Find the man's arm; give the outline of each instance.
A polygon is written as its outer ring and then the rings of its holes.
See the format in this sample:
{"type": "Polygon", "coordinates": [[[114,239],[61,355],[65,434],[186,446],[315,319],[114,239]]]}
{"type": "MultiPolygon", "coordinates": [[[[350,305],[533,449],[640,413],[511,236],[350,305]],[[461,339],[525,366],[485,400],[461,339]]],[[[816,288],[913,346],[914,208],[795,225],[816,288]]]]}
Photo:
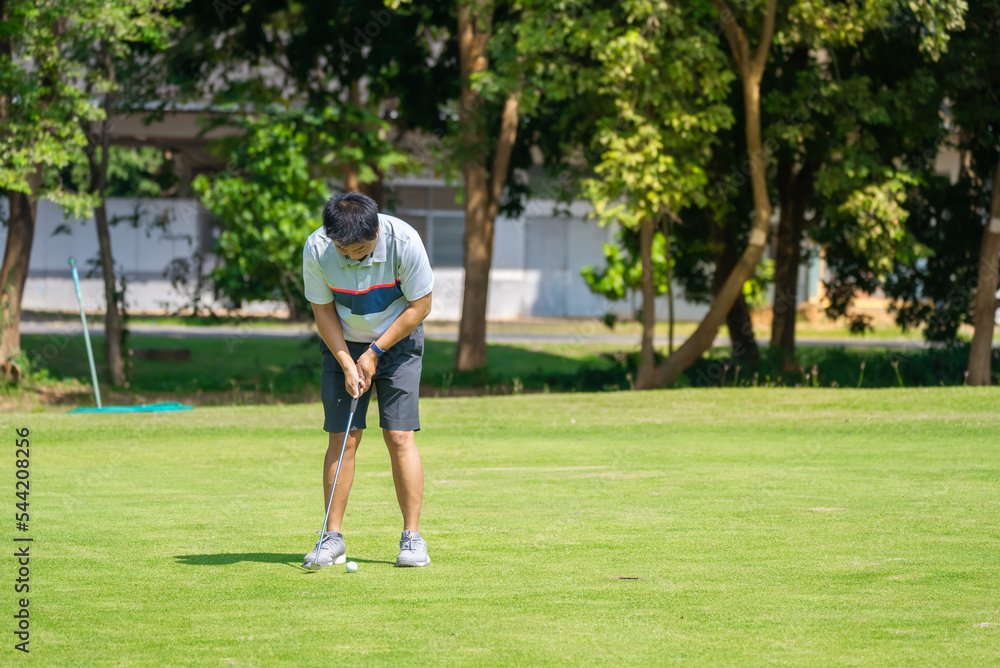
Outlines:
{"type": "Polygon", "coordinates": [[[410,302],[404,310],[375,342],[380,349],[386,350],[394,345],[413,332],[430,313],[432,296],[429,292],[426,296],[410,302]]]}
{"type": "Polygon", "coordinates": [[[339,317],[336,310],[336,301],[325,304],[311,304],[318,330],[321,337],[345,372],[345,386],[353,398],[359,395],[358,387],[360,380],[357,367],[347,347],[339,317]]]}
{"type": "MultiPolygon", "coordinates": [[[[387,350],[414,331],[430,313],[431,309],[432,294],[428,294],[409,303],[403,311],[390,325],[387,329],[374,343],[381,349],[387,350]]],[[[369,347],[358,360],[358,367],[365,390],[367,390],[374,375],[378,359],[373,351],[369,347]]]]}

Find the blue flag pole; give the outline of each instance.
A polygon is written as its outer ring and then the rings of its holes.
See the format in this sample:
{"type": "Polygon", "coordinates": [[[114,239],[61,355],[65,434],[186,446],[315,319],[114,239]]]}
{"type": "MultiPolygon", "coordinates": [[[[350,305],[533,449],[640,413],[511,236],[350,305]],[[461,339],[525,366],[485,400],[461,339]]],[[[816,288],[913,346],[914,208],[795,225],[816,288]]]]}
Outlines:
{"type": "Polygon", "coordinates": [[[74,258],[70,257],[69,262],[72,272],[77,297],[80,310],[80,315],[83,326],[83,330],[87,351],[93,385],[96,398],[97,408],[101,409],[102,405],[97,376],[95,363],[83,304],[78,273],[74,258]]]}

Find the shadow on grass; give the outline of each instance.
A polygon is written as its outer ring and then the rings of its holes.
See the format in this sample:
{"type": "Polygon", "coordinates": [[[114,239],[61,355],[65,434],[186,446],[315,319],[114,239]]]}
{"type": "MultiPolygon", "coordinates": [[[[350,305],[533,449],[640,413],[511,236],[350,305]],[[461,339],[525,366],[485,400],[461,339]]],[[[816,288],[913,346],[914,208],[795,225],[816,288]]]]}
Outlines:
{"type": "MultiPolygon", "coordinates": [[[[184,565],[211,566],[229,566],[244,562],[268,563],[283,564],[301,566],[303,555],[295,553],[234,553],[230,554],[215,554],[179,555],[175,556],[177,563],[184,565]]],[[[358,563],[395,565],[394,561],[350,557],[349,559],[358,563]]]]}
{"type": "Polygon", "coordinates": [[[185,565],[193,565],[226,566],[244,562],[272,563],[281,564],[301,563],[303,555],[292,553],[233,553],[226,554],[175,555],[178,563],[185,565]]]}

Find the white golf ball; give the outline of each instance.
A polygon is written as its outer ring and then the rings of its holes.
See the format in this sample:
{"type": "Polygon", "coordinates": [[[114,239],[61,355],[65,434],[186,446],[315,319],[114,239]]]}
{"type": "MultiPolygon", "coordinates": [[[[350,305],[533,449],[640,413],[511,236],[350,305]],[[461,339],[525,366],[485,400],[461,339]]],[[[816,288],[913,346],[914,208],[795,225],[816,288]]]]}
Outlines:
{"type": "Polygon", "coordinates": [[[349,572],[356,572],[358,569],[358,565],[355,561],[350,561],[346,563],[346,570],[349,572]]]}

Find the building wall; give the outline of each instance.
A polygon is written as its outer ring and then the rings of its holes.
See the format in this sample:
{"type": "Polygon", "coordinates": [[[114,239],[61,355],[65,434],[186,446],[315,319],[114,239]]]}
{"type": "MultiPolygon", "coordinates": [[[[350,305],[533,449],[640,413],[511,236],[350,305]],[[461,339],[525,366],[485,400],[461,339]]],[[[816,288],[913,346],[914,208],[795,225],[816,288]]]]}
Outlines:
{"type": "MultiPolygon", "coordinates": [[[[498,218],[495,235],[495,249],[487,316],[495,321],[525,317],[599,317],[610,311],[629,318],[634,300],[611,303],[591,293],[579,273],[582,266],[603,263],[602,243],[613,241],[614,228],[602,228],[586,218],[587,204],[576,203],[568,216],[554,216],[552,201],[534,200],[521,218],[498,218]]],[[[174,288],[164,274],[174,260],[190,260],[195,252],[205,253],[210,267],[214,261],[210,253],[214,241],[209,217],[194,199],[108,199],[109,219],[123,219],[110,229],[115,262],[124,267],[128,280],[127,304],[134,313],[175,310],[189,303],[190,295],[174,288]]],[[[26,311],[75,312],[78,308],[67,258],[75,256],[81,277],[81,290],[88,313],[105,310],[103,284],[98,273],[87,279],[89,261],[99,256],[94,219],[64,221],[61,207],[44,200],[39,204],[35,237],[23,305],[26,311]]],[[[411,199],[397,201],[395,214],[413,224],[426,240],[436,279],[432,320],[457,320],[460,316],[464,278],[461,266],[461,231],[464,225],[461,207],[455,203],[454,191],[437,183],[411,184],[410,196],[432,197],[430,208],[416,209],[411,199]]],[[[675,306],[677,319],[699,319],[707,308],[677,300],[675,306]]],[[[279,304],[253,304],[250,309],[265,312],[281,308],[279,304]]],[[[202,294],[203,305],[222,307],[207,293],[202,294]]],[[[666,316],[666,297],[657,300],[657,312],[666,316]]],[[[6,240],[6,228],[0,228],[0,244],[6,240]]]]}
{"type": "MultiPolygon", "coordinates": [[[[128,281],[127,302],[133,311],[149,311],[177,308],[186,302],[186,297],[174,289],[164,273],[174,259],[188,259],[196,252],[211,246],[212,239],[205,237],[208,229],[206,213],[192,200],[172,199],[151,199],[137,200],[113,198],[107,200],[108,215],[110,226],[111,244],[116,263],[125,270],[128,281]]],[[[103,284],[99,273],[94,272],[92,262],[98,258],[99,252],[94,220],[64,220],[61,207],[47,200],[39,202],[28,277],[23,298],[23,309],[41,311],[75,311],[78,307],[68,262],[70,257],[75,257],[81,280],[81,291],[87,311],[103,311],[105,307],[103,284]]],[[[6,241],[7,228],[0,228],[0,244],[6,241]]]]}

